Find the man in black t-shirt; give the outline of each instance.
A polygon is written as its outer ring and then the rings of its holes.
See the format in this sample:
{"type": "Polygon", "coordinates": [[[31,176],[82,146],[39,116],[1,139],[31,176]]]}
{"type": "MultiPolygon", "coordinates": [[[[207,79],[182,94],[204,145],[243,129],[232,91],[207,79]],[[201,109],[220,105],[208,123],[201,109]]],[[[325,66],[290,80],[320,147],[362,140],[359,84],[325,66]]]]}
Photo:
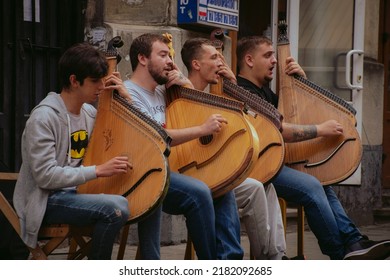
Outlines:
{"type": "MultiPolygon", "coordinates": [[[[347,215],[331,186],[323,186],[314,176],[284,166],[272,182],[279,196],[291,202],[304,206],[308,224],[318,240],[321,251],[332,259],[385,259],[390,256],[390,240],[378,241],[370,240],[360,232],[347,215]]],[[[267,86],[272,79],[277,61],[271,41],[265,37],[252,36],[239,39],[237,46],[237,62],[239,70],[237,80],[238,85],[263,98],[278,108],[278,96],[270,90],[267,86]]],[[[343,134],[343,126],[336,120],[329,120],[323,123],[315,125],[305,125],[286,123],[282,124],[282,134],[285,142],[297,142],[320,137],[329,137],[343,134]]],[[[286,62],[286,74],[297,74],[306,78],[304,71],[290,56],[286,62]]]]}

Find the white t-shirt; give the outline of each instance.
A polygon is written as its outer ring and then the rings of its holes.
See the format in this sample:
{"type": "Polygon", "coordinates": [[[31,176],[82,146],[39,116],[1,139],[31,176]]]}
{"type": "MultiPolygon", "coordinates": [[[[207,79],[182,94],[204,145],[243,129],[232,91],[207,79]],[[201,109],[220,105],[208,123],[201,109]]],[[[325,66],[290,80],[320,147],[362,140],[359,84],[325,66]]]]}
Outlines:
{"type": "Polygon", "coordinates": [[[132,104],[160,124],[165,128],[166,126],[165,112],[166,108],[165,93],[165,85],[161,85],[157,86],[154,92],[149,91],[144,88],[137,85],[130,80],[125,80],[124,84],[131,96],[132,100],[132,104]]]}

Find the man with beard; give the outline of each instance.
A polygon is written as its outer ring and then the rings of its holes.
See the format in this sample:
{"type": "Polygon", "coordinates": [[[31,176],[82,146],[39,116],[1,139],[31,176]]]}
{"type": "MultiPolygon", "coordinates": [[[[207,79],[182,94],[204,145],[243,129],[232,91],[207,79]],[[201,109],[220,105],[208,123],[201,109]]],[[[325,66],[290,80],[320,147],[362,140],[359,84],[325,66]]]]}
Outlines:
{"type": "MultiPolygon", "coordinates": [[[[304,206],[305,213],[310,227],[317,239],[322,252],[332,259],[385,259],[390,256],[390,240],[378,241],[373,241],[363,236],[345,212],[336,194],[331,186],[323,186],[314,176],[284,166],[279,173],[272,181],[279,196],[291,202],[304,206]]],[[[237,61],[239,70],[236,83],[244,88],[270,102],[277,108],[278,104],[278,97],[266,86],[273,78],[273,71],[277,62],[271,40],[265,37],[252,36],[239,39],[237,46],[237,61]]],[[[282,124],[282,136],[286,142],[296,142],[321,137],[337,136],[343,133],[343,127],[335,120],[329,120],[323,123],[315,125],[303,125],[287,123],[282,124]]],[[[290,75],[296,74],[306,77],[303,69],[295,62],[293,58],[289,57],[286,62],[286,73],[290,75]]]]}
{"type": "MultiPolygon", "coordinates": [[[[275,190],[272,184],[265,186],[260,182],[252,178],[248,178],[234,189],[237,206],[239,210],[240,218],[245,227],[250,244],[251,255],[256,259],[268,259],[273,260],[288,259],[286,255],[286,245],[284,233],[284,228],[278,198],[275,190]]],[[[204,91],[209,84],[217,84],[222,77],[230,80],[231,82],[236,83],[236,78],[234,74],[226,63],[224,58],[214,46],[210,40],[202,38],[193,38],[186,41],[183,46],[181,52],[182,59],[188,71],[188,77],[195,89],[204,91]]]]}
{"type": "MultiPolygon", "coordinates": [[[[240,245],[240,223],[234,195],[232,190],[223,196],[213,200],[211,191],[206,184],[196,179],[174,172],[170,172],[170,183],[167,194],[162,205],[163,212],[174,215],[185,215],[186,223],[189,234],[193,242],[198,259],[243,259],[243,251],[240,245]]],[[[137,37],[132,43],[130,50],[130,57],[133,73],[130,79],[124,83],[132,98],[133,104],[165,127],[165,114],[166,104],[164,96],[167,88],[174,84],[184,86],[192,86],[191,82],[180,72],[169,56],[168,40],[161,35],[148,33],[137,37]]],[[[198,126],[181,129],[166,129],[172,140],[171,146],[178,145],[185,142],[220,131],[222,123],[227,121],[220,115],[216,114],[210,116],[206,122],[198,126]]],[[[159,258],[159,232],[155,232],[154,258],[159,258]]]]}

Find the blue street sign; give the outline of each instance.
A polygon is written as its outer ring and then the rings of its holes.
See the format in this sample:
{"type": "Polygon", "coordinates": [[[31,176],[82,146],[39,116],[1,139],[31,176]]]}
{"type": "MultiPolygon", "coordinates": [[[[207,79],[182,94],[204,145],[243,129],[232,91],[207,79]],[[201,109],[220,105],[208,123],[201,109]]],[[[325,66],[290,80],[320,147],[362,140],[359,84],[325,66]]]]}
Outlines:
{"type": "Polygon", "coordinates": [[[177,19],[179,25],[201,25],[217,27],[224,29],[238,30],[239,20],[239,0],[178,0],[177,19]]]}

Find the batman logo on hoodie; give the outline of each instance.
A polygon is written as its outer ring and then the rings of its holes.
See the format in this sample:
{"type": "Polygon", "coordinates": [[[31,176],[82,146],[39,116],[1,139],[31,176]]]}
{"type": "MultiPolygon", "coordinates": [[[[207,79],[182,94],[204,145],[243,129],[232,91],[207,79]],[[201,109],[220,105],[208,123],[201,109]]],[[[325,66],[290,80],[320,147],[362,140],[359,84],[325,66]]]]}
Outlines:
{"type": "Polygon", "coordinates": [[[71,157],[74,159],[82,159],[85,153],[86,147],[87,149],[88,139],[88,134],[86,130],[78,130],[80,131],[76,131],[71,134],[71,157]]]}

